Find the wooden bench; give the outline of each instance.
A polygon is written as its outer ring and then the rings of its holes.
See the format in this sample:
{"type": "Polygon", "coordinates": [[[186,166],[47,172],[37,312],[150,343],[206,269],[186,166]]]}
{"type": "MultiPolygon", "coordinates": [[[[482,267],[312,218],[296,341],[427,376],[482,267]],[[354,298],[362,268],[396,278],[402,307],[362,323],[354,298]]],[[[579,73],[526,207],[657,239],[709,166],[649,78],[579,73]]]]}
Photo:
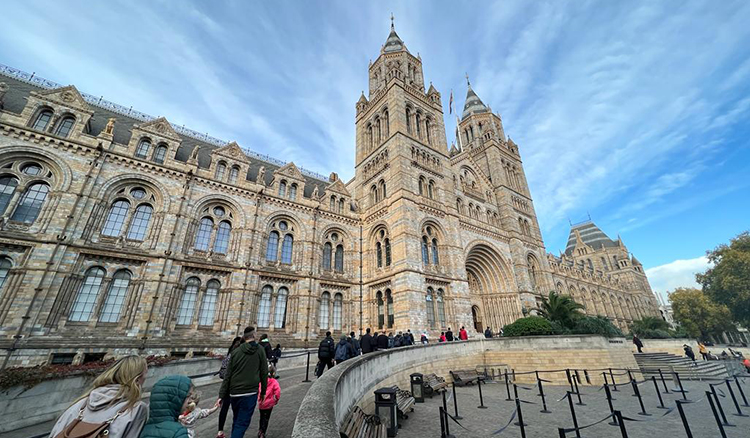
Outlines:
{"type": "Polygon", "coordinates": [[[340,438],[386,438],[387,432],[385,425],[381,423],[379,417],[365,414],[358,406],[353,406],[340,429],[340,438]]]}
{"type": "Polygon", "coordinates": [[[423,376],[423,390],[425,394],[432,398],[434,394],[445,390],[448,385],[445,381],[445,379],[434,374],[428,374],[423,376]]]}
{"type": "Polygon", "coordinates": [[[473,385],[479,378],[483,378],[483,376],[475,370],[460,370],[456,371],[449,371],[452,377],[455,385],[460,386],[473,385]]]}
{"type": "Polygon", "coordinates": [[[416,401],[415,399],[409,391],[399,389],[395,384],[392,388],[396,390],[396,398],[397,410],[399,418],[408,419],[407,412],[413,412],[413,407],[416,401]]]}

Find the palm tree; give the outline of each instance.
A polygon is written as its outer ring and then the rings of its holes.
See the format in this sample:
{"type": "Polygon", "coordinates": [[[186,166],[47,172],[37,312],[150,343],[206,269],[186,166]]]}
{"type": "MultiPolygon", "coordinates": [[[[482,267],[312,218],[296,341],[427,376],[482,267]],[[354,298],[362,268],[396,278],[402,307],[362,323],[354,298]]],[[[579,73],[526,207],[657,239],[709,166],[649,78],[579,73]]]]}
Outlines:
{"type": "Polygon", "coordinates": [[[581,304],[577,303],[573,298],[567,295],[561,295],[552,290],[547,297],[542,297],[542,304],[538,311],[539,315],[552,322],[556,321],[565,327],[572,328],[575,324],[575,319],[582,315],[579,310],[584,308],[581,304]]]}

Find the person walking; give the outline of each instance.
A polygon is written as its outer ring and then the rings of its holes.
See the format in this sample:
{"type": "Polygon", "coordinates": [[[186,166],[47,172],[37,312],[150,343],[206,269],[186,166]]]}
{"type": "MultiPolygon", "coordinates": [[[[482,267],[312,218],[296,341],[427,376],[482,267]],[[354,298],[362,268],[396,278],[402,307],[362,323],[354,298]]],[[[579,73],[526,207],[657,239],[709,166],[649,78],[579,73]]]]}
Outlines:
{"type": "MultiPolygon", "coordinates": [[[[221,400],[221,405],[219,413],[217,438],[224,438],[225,436],[223,431],[226,421],[227,414],[231,404],[229,397],[227,397],[221,400]]],[[[225,379],[226,374],[226,370],[228,366],[232,351],[233,351],[241,345],[244,340],[243,338],[238,336],[234,338],[228,350],[227,354],[223,360],[218,374],[221,380],[225,379]]]]}
{"type": "Polygon", "coordinates": [[[493,337],[493,334],[489,326],[488,326],[485,331],[484,334],[485,338],[489,338],[488,339],[493,337]]]}
{"type": "Polygon", "coordinates": [[[388,348],[393,348],[395,340],[392,332],[389,332],[388,337],[388,348]]]}
{"type": "Polygon", "coordinates": [[[350,358],[354,357],[355,355],[354,349],[350,341],[348,341],[346,336],[342,335],[338,344],[336,347],[335,356],[336,365],[339,365],[350,358]]]}
{"type": "Polygon", "coordinates": [[[642,353],[643,344],[639,337],[638,336],[634,334],[633,336],[632,343],[636,346],[638,353],[642,353]]]}
{"type": "Polygon", "coordinates": [[[188,438],[188,429],[178,421],[180,413],[185,411],[195,390],[191,379],[183,375],[172,375],[163,378],[157,382],[151,390],[149,409],[149,418],[141,433],[139,438],[188,438]]]}
{"type": "Polygon", "coordinates": [[[258,404],[260,415],[258,438],[265,438],[266,433],[272,411],[280,399],[280,387],[275,374],[275,367],[273,366],[269,368],[267,381],[266,398],[258,404]]]}
{"type": "Polygon", "coordinates": [[[49,438],[82,436],[93,427],[99,431],[91,436],[105,435],[112,438],[138,438],[149,416],[148,407],[141,399],[142,387],[148,371],[146,360],[141,357],[133,355],[118,360],[95,379],[91,387],[81,396],[60,416],[50,432],[49,438]]]}
{"type": "Polygon", "coordinates": [[[385,350],[389,348],[389,340],[388,336],[385,335],[385,332],[384,332],[377,336],[377,341],[376,345],[378,350],[385,350]]]}
{"type": "Polygon", "coordinates": [[[373,347],[377,347],[376,346],[373,341],[373,337],[370,334],[371,329],[367,328],[365,334],[360,338],[359,342],[361,349],[363,355],[370,353],[374,351],[373,347]]]}
{"type": "Polygon", "coordinates": [[[464,327],[465,326],[462,326],[459,332],[459,339],[462,341],[467,341],[468,339],[468,334],[464,327]]]}
{"type": "Polygon", "coordinates": [[[355,356],[362,354],[360,341],[356,339],[355,333],[356,332],[352,331],[349,336],[351,340],[352,345],[355,352],[355,356]]]}
{"type": "Polygon", "coordinates": [[[272,352],[273,358],[273,360],[271,361],[275,368],[277,368],[278,361],[279,359],[282,355],[281,345],[277,343],[275,347],[272,352]]]}
{"type": "Polygon", "coordinates": [[[451,342],[454,340],[453,333],[451,330],[450,326],[447,331],[445,333],[445,337],[447,342],[451,342]]]}
{"type": "Polygon", "coordinates": [[[409,341],[408,345],[414,345],[415,343],[414,337],[410,329],[407,332],[408,339],[409,341]]]}
{"type": "Polygon", "coordinates": [[[316,369],[316,375],[318,378],[322,375],[326,368],[330,370],[334,365],[333,361],[335,353],[335,343],[329,330],[324,338],[319,345],[318,354],[319,363],[316,369]]]}
{"type": "Polygon", "coordinates": [[[267,334],[263,334],[260,338],[260,344],[263,348],[265,352],[267,360],[271,363],[273,362],[273,350],[271,346],[270,341],[267,334]]]}
{"type": "Polygon", "coordinates": [[[702,342],[698,342],[699,352],[704,360],[708,361],[708,351],[706,346],[702,342]]]}
{"type": "Polygon", "coordinates": [[[264,348],[255,343],[255,327],[247,327],[244,332],[245,343],[234,351],[228,366],[226,376],[222,383],[219,395],[220,399],[229,396],[232,407],[233,421],[231,438],[243,438],[246,431],[250,424],[257,403],[262,403],[265,397],[268,371],[268,362],[264,348]],[[260,391],[257,390],[260,383],[260,391]]]}
{"type": "Polygon", "coordinates": [[[696,361],[694,352],[693,351],[691,347],[686,344],[683,344],[683,348],[686,356],[692,360],[694,362],[696,361]]]}

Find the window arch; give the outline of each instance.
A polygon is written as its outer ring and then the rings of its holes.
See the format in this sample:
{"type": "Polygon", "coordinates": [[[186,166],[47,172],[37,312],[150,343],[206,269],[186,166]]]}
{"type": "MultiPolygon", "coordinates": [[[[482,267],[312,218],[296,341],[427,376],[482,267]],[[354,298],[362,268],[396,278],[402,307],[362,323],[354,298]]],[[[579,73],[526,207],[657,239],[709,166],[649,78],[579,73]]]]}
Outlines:
{"type": "Polygon", "coordinates": [[[282,180],[279,185],[278,195],[283,198],[284,197],[286,196],[286,188],[287,184],[285,180],[282,180]]]}
{"type": "Polygon", "coordinates": [[[0,292],[9,274],[12,267],[12,260],[7,257],[0,257],[0,292]]]}
{"type": "Polygon", "coordinates": [[[338,204],[338,212],[339,214],[343,214],[344,212],[345,200],[342,198],[340,198],[338,204]]]}
{"type": "Polygon", "coordinates": [[[406,124],[407,132],[408,133],[410,134],[412,132],[411,125],[411,110],[408,106],[405,111],[406,124]]]}
{"type": "Polygon", "coordinates": [[[380,268],[382,267],[382,243],[377,241],[376,246],[376,255],[377,267],[380,268]]]}
{"type": "Polygon", "coordinates": [[[436,303],[438,318],[439,323],[441,328],[445,327],[446,323],[444,303],[444,293],[442,288],[438,290],[437,295],[435,299],[436,303]]]}
{"type": "Polygon", "coordinates": [[[240,170],[238,166],[232,166],[229,173],[228,182],[231,184],[235,184],[237,181],[238,176],[240,170]]]}
{"type": "Polygon", "coordinates": [[[192,322],[199,289],[201,282],[197,277],[190,277],[186,282],[186,286],[180,302],[176,324],[179,325],[190,325],[192,322]]]}
{"type": "Polygon", "coordinates": [[[258,326],[264,328],[269,327],[270,323],[270,317],[271,297],[273,289],[269,284],[263,287],[259,303],[257,316],[258,326]]]}
{"type": "Polygon", "coordinates": [[[274,326],[276,328],[285,328],[285,324],[286,316],[287,304],[288,290],[286,287],[282,287],[278,290],[275,307],[274,326]]]}
{"type": "Polygon", "coordinates": [[[335,330],[341,330],[342,328],[343,299],[343,295],[340,293],[336,293],[334,297],[333,306],[333,317],[332,328],[335,330]]]}
{"type": "Polygon", "coordinates": [[[292,183],[289,189],[289,199],[291,200],[295,200],[296,198],[297,189],[298,187],[296,183],[293,184],[292,183]]]}
{"type": "Polygon", "coordinates": [[[283,240],[281,252],[281,263],[292,264],[293,242],[293,236],[290,234],[286,234],[283,240]]]}
{"type": "Polygon", "coordinates": [[[214,203],[204,207],[200,212],[200,221],[195,235],[194,250],[207,252],[210,248],[214,254],[225,255],[229,252],[231,238],[233,214],[228,208],[221,204],[214,203]]]}
{"type": "Polygon", "coordinates": [[[269,234],[268,243],[267,241],[266,260],[269,261],[276,261],[277,259],[278,248],[279,234],[277,231],[273,231],[269,234]]]}
{"type": "Polygon", "coordinates": [[[422,261],[424,265],[428,265],[430,263],[429,254],[428,244],[428,240],[426,236],[423,236],[422,239],[421,249],[422,255],[422,261]]]}
{"type": "Polygon", "coordinates": [[[326,242],[323,247],[322,262],[322,268],[325,270],[330,270],[331,268],[332,249],[332,245],[330,242],[326,242]]]}
{"type": "Polygon", "coordinates": [[[391,290],[387,288],[386,293],[386,303],[388,328],[392,328],[394,323],[394,315],[393,300],[391,290]]]}
{"type": "Polygon", "coordinates": [[[335,257],[335,271],[339,273],[343,273],[344,269],[344,249],[343,245],[339,244],[336,248],[335,257]]]}
{"type": "Polygon", "coordinates": [[[381,226],[375,233],[374,238],[376,250],[376,263],[378,268],[387,267],[391,265],[391,252],[389,236],[386,228],[381,226]]]}
{"type": "Polygon", "coordinates": [[[279,261],[285,264],[292,264],[293,258],[294,229],[288,220],[283,219],[272,222],[266,249],[266,261],[273,262],[279,261]],[[281,240],[281,245],[278,244],[281,240]],[[281,246],[280,251],[278,246],[281,246]]]}
{"type": "Polygon", "coordinates": [[[10,176],[4,176],[0,178],[0,216],[4,213],[8,206],[18,185],[18,179],[14,177],[10,176]]]}
{"type": "Polygon", "coordinates": [[[195,241],[195,249],[201,251],[207,251],[209,247],[210,243],[211,235],[214,224],[213,220],[209,217],[205,217],[201,219],[195,241]]]}
{"type": "Polygon", "coordinates": [[[108,323],[115,323],[119,322],[122,309],[127,293],[128,288],[131,280],[131,273],[125,269],[121,269],[116,272],[113,277],[99,318],[99,322],[108,323]]]}
{"type": "Polygon", "coordinates": [[[432,255],[432,263],[439,266],[438,242],[437,244],[437,238],[433,238],[432,241],[432,245],[431,249],[432,255]]]}
{"type": "Polygon", "coordinates": [[[231,224],[227,221],[221,221],[218,227],[214,244],[213,248],[215,253],[220,254],[226,254],[229,247],[229,243],[231,235],[231,224]]]}
{"type": "Polygon", "coordinates": [[[427,191],[427,195],[429,199],[434,199],[435,197],[435,184],[433,180],[431,180],[428,182],[427,191]]]}
{"type": "Polygon", "coordinates": [[[433,289],[430,287],[428,287],[426,296],[425,297],[426,311],[427,323],[430,328],[435,328],[435,315],[433,297],[433,289]]]}
{"type": "Polygon", "coordinates": [[[128,239],[142,241],[145,237],[149,222],[153,212],[153,208],[147,204],[141,204],[136,209],[129,227],[127,237],[128,239]]]}
{"type": "Polygon", "coordinates": [[[318,314],[319,326],[320,329],[329,329],[329,316],[330,296],[330,292],[323,292],[320,299],[319,316],[318,314]]]}
{"type": "Polygon", "coordinates": [[[93,313],[102,282],[105,276],[106,272],[102,267],[95,266],[88,269],[80,286],[70,314],[69,321],[78,322],[84,322],[88,321],[93,313]]]}
{"type": "Polygon", "coordinates": [[[223,181],[226,171],[227,166],[225,162],[221,161],[217,164],[217,165],[215,173],[215,179],[221,181],[223,181]]]}
{"type": "Polygon", "coordinates": [[[426,183],[426,179],[422,176],[420,176],[419,179],[419,194],[420,196],[424,196],[426,191],[426,186],[425,188],[426,183]]]}
{"type": "Polygon", "coordinates": [[[422,249],[422,260],[424,265],[426,266],[430,264],[439,265],[438,244],[436,233],[432,225],[427,225],[423,227],[422,234],[422,241],[421,245],[422,249]]]}
{"type": "Polygon", "coordinates": [[[45,109],[40,111],[37,116],[32,125],[32,129],[40,131],[45,131],[52,117],[53,113],[50,109],[45,109]]]}
{"type": "Polygon", "coordinates": [[[384,242],[385,250],[385,265],[390,267],[391,263],[391,248],[390,241],[387,237],[384,242]]]}
{"type": "Polygon", "coordinates": [[[370,204],[373,205],[380,201],[378,192],[377,188],[375,184],[373,184],[370,189],[370,204]]]}
{"type": "Polygon", "coordinates": [[[130,204],[127,200],[121,199],[114,202],[110,208],[109,212],[102,230],[102,234],[106,236],[111,236],[115,237],[120,235],[124,224],[127,217],[130,206],[130,204]]]}
{"type": "Polygon", "coordinates": [[[376,295],[376,299],[378,319],[378,328],[381,329],[384,327],[385,317],[383,296],[381,291],[378,291],[376,295]]]}
{"type": "Polygon", "coordinates": [[[55,130],[55,134],[61,137],[68,137],[75,123],[76,119],[72,116],[66,116],[59,121],[55,130]]]}
{"type": "Polygon", "coordinates": [[[153,161],[159,164],[163,164],[165,160],[167,152],[168,149],[166,145],[162,144],[159,144],[155,149],[152,158],[153,161]]]}
{"type": "Polygon", "coordinates": [[[332,195],[330,198],[330,204],[329,206],[331,211],[335,211],[336,205],[336,197],[332,195]]]}
{"type": "Polygon", "coordinates": [[[533,255],[529,254],[527,257],[528,271],[531,284],[533,290],[536,290],[539,286],[538,281],[539,283],[538,272],[539,268],[536,259],[533,255]]]}
{"type": "Polygon", "coordinates": [[[379,182],[378,191],[380,195],[380,199],[385,199],[387,196],[386,185],[385,181],[381,179],[379,182]]]}
{"type": "Polygon", "coordinates": [[[136,149],[135,156],[139,158],[144,158],[144,159],[148,156],[148,152],[151,146],[151,142],[147,139],[142,139],[139,143],[136,149]]]}
{"type": "Polygon", "coordinates": [[[214,323],[214,319],[217,299],[220,287],[220,281],[213,279],[208,281],[206,290],[203,295],[202,300],[198,322],[200,326],[212,326],[214,323]]]}
{"type": "Polygon", "coordinates": [[[34,183],[28,187],[21,197],[15,210],[11,218],[12,221],[21,222],[25,224],[32,224],[37,218],[47,197],[49,190],[49,186],[45,183],[34,183]]]}

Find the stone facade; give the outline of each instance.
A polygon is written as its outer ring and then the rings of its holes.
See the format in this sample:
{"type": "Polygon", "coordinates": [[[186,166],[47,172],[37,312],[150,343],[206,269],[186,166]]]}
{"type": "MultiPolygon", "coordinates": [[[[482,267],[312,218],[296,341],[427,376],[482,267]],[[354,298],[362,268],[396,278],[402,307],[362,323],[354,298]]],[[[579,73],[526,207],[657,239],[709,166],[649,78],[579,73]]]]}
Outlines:
{"type": "Polygon", "coordinates": [[[7,364],[32,364],[57,359],[89,360],[98,354],[200,352],[222,347],[246,325],[256,325],[284,345],[315,345],[321,333],[359,331],[362,326],[385,330],[428,331],[434,336],[447,327],[501,328],[535,307],[543,294],[556,288],[584,301],[589,313],[607,315],[622,326],[635,317],[659,314],[642,268],[623,246],[600,248],[581,241],[571,254],[557,258],[546,254],[517,144],[505,136],[500,116],[484,104],[470,87],[452,147],[446,141],[440,93],[430,84],[426,92],[421,59],[411,54],[393,29],[377,60],[369,65],[370,91],[356,102],[356,177],[345,183],[333,172],[329,179],[248,151],[233,142],[226,144],[78,92],[74,86],[60,87],[0,68],[0,204],[0,342],[7,364]],[[581,266],[577,263],[603,250],[616,266],[581,266]]]}

